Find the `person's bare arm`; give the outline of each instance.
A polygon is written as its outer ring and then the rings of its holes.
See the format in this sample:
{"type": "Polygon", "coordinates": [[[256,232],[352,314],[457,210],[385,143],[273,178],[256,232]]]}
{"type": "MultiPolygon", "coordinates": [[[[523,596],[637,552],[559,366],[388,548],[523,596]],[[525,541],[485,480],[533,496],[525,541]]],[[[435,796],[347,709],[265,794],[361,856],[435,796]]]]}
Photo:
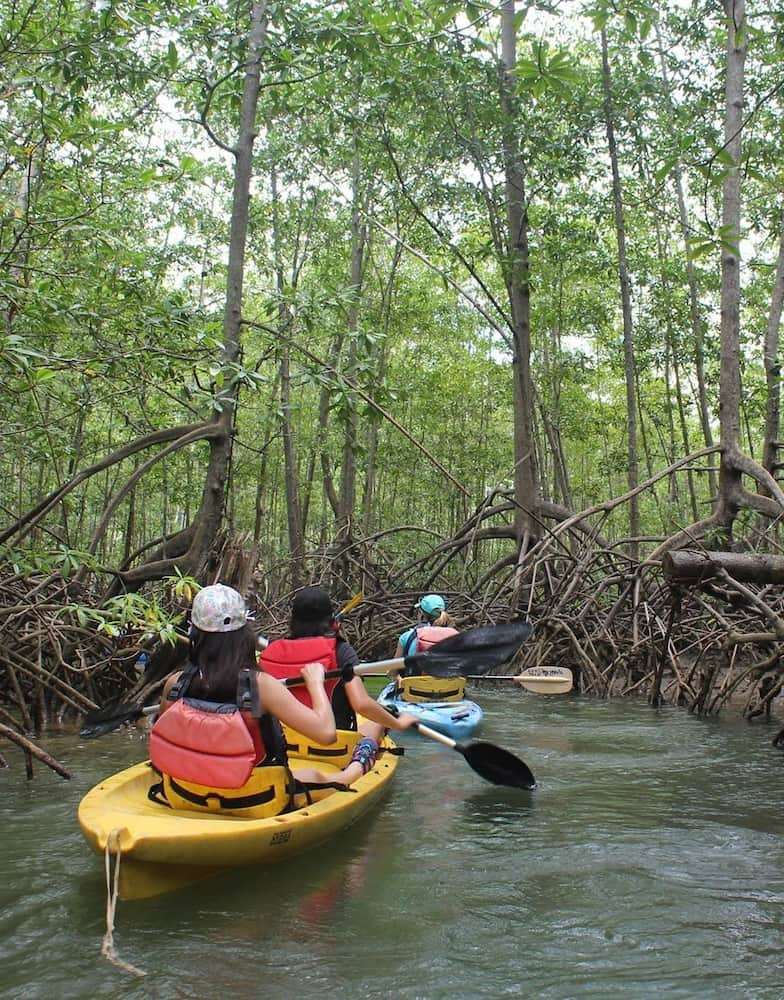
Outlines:
{"type": "Polygon", "coordinates": [[[404,730],[415,724],[417,720],[411,715],[407,713],[402,713],[398,716],[394,716],[368,694],[360,677],[356,676],[345,684],[346,693],[350,704],[355,713],[381,725],[386,728],[396,730],[404,730]]]}

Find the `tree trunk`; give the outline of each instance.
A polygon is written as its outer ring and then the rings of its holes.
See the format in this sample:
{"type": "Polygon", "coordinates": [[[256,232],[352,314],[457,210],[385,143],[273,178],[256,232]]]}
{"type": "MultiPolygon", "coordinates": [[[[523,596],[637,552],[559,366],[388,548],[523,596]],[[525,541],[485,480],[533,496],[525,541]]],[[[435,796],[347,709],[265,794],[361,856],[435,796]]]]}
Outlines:
{"type": "Polygon", "coordinates": [[[525,166],[519,146],[514,99],[516,60],[515,0],[505,0],[502,4],[502,48],[500,74],[500,95],[504,136],[504,168],[506,191],[507,239],[507,257],[505,277],[512,319],[515,487],[515,521],[518,544],[525,546],[525,540],[538,538],[541,531],[534,512],[539,500],[539,480],[534,447],[534,409],[530,363],[531,344],[530,323],[529,244],[525,181],[525,166]]]}
{"type": "Polygon", "coordinates": [[[784,581],[784,557],[764,554],[696,551],[683,549],[665,554],[662,560],[662,570],[669,579],[676,582],[692,583],[713,578],[725,571],[735,580],[780,586],[784,581]]]}
{"type": "MultiPolygon", "coordinates": [[[[192,524],[167,544],[167,550],[157,554],[153,561],[123,574],[123,585],[136,588],[147,580],[167,575],[175,569],[200,577],[206,573],[211,550],[221,528],[226,510],[226,493],[229,480],[233,430],[239,394],[235,370],[241,359],[242,309],[245,253],[247,240],[253,147],[256,136],[256,114],[260,85],[261,57],[266,37],[266,2],[252,4],[247,42],[246,62],[237,141],[231,152],[234,157],[234,179],[228,255],[226,296],[223,321],[223,345],[221,355],[222,378],[214,394],[215,414],[211,422],[210,455],[199,507],[192,524]],[[180,551],[185,543],[188,549],[180,551]]],[[[109,594],[117,590],[119,579],[109,589],[109,594]]]]}
{"type": "Polygon", "coordinates": [[[276,173],[273,169],[271,173],[271,183],[273,214],[273,242],[278,301],[278,327],[282,335],[279,339],[279,355],[280,417],[283,452],[287,526],[289,550],[291,555],[290,564],[293,573],[292,586],[296,588],[302,583],[301,571],[305,548],[304,537],[304,527],[299,489],[299,466],[295,433],[291,413],[290,382],[291,350],[289,336],[291,332],[291,317],[285,301],[286,282],[285,278],[282,247],[282,238],[276,173]]]}
{"type": "Polygon", "coordinates": [[[776,272],[767,323],[764,347],[764,364],[767,388],[767,396],[763,461],[763,467],[775,477],[778,467],[777,457],[779,444],[780,421],[781,365],[778,358],[780,325],[784,298],[784,225],[782,223],[776,272]]]}
{"type": "MultiPolygon", "coordinates": [[[[704,325],[701,315],[696,275],[691,253],[690,229],[680,160],[676,160],[673,170],[678,206],[681,233],[685,248],[687,285],[689,297],[690,317],[698,395],[699,413],[704,442],[707,447],[712,447],[714,443],[707,397],[704,358],[704,325]]],[[[656,29],[659,58],[668,107],[673,114],[675,110],[672,102],[664,48],[658,23],[656,29]]],[[[712,497],[717,494],[718,484],[715,472],[712,467],[708,471],[709,488],[712,497]]]]}
{"type": "MultiPolygon", "coordinates": [[[[359,156],[355,148],[352,167],[353,176],[352,187],[352,232],[350,285],[352,289],[352,298],[349,305],[347,322],[349,346],[346,372],[351,379],[355,379],[357,362],[358,304],[360,300],[363,275],[363,265],[367,231],[362,219],[365,213],[361,202],[361,166],[359,156]]],[[[349,541],[353,532],[353,521],[356,498],[356,464],[355,449],[358,431],[357,407],[352,403],[346,414],[342,460],[341,481],[336,537],[338,544],[349,541]]]]}
{"type": "Polygon", "coordinates": [[[724,148],[731,158],[732,166],[726,167],[722,186],[721,321],[720,405],[719,409],[722,455],[719,478],[719,498],[716,518],[730,539],[738,508],[737,499],[741,491],[741,472],[735,460],[740,450],[740,413],[741,391],[740,367],[740,240],[741,198],[740,186],[742,145],[744,69],[746,50],[745,9],[744,0],[723,0],[728,20],[728,41],[726,71],[724,148]]]}
{"type": "MultiPolygon", "coordinates": [[[[636,490],[639,482],[639,464],[637,438],[637,400],[630,289],[630,283],[626,255],[626,241],[623,199],[614,130],[610,67],[606,31],[602,27],[601,34],[605,123],[612,175],[613,198],[618,248],[618,269],[621,295],[626,393],[628,449],[628,470],[627,485],[630,492],[636,490]]],[[[639,500],[637,493],[632,493],[629,504],[630,534],[629,556],[636,561],[639,554],[640,521],[639,500]]]]}

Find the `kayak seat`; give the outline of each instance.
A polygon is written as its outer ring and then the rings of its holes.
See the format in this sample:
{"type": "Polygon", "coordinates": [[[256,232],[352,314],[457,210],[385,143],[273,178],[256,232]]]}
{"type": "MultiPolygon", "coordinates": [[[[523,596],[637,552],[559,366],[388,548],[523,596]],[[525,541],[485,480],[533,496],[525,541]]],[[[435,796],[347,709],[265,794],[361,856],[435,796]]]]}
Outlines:
{"type": "Polygon", "coordinates": [[[150,800],[178,810],[226,814],[238,817],[259,819],[278,815],[289,809],[296,791],[296,783],[288,767],[277,765],[261,765],[254,769],[249,779],[239,789],[214,787],[177,779],[170,775],[157,771],[161,779],[150,787],[147,795],[150,800]]]}
{"type": "Polygon", "coordinates": [[[403,700],[415,703],[434,701],[442,702],[461,701],[465,699],[465,678],[444,678],[422,675],[401,678],[400,696],[403,700]]]}

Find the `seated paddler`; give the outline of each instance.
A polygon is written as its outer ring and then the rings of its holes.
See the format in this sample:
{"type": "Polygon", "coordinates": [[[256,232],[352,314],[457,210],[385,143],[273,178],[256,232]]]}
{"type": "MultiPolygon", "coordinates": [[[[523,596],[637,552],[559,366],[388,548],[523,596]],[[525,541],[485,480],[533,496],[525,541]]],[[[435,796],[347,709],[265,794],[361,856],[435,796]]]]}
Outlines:
{"type": "Polygon", "coordinates": [[[245,601],[237,591],[220,583],[202,588],[192,603],[189,639],[189,659],[184,669],[171,675],[164,684],[159,715],[150,735],[150,759],[162,778],[151,796],[174,807],[219,811],[236,810],[237,815],[274,815],[290,807],[296,786],[287,765],[286,747],[281,722],[323,745],[333,743],[337,737],[334,716],[324,684],[324,665],[309,659],[301,663],[298,670],[304,680],[307,702],[296,697],[276,678],[259,670],[256,661],[256,636],[248,622],[245,601]]]}
{"type": "MultiPolygon", "coordinates": [[[[341,635],[329,594],[319,587],[306,587],[296,593],[292,602],[288,637],[271,641],[261,654],[259,663],[264,671],[278,678],[292,677],[301,672],[304,664],[315,661],[322,663],[327,672],[340,670],[342,676],[327,680],[326,687],[338,729],[358,731],[361,735],[349,764],[340,772],[329,775],[328,779],[316,769],[300,769],[296,775],[305,781],[316,783],[322,780],[334,781],[349,785],[372,768],[378,756],[380,744],[387,729],[404,730],[417,723],[415,717],[407,713],[393,716],[368,694],[360,677],[353,672],[360,659],[353,646],[341,635]],[[358,715],[363,718],[358,726],[358,715]]],[[[311,701],[310,691],[297,688],[295,694],[307,704],[311,701]]]]}
{"type": "MultiPolygon", "coordinates": [[[[446,609],[446,600],[439,594],[430,593],[423,596],[414,606],[417,613],[417,621],[399,636],[394,656],[397,658],[404,657],[428,650],[437,643],[459,633],[446,609]]],[[[402,678],[417,674],[421,675],[422,671],[406,668],[395,677],[396,694],[400,695],[402,691],[402,678]]]]}
{"type": "MultiPolygon", "coordinates": [[[[438,594],[426,594],[416,603],[417,621],[399,636],[394,656],[398,658],[425,651],[444,639],[459,634],[451,617],[447,612],[445,598],[438,594]]],[[[414,673],[414,670],[401,671],[400,676],[414,673]]]]}

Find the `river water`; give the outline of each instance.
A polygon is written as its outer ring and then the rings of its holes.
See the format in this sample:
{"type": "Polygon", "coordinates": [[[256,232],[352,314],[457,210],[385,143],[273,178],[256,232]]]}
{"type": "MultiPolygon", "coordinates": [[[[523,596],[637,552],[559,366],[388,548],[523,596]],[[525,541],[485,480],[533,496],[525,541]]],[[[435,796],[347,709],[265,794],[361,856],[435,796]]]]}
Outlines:
{"type": "Polygon", "coordinates": [[[119,902],[113,938],[119,957],[148,973],[137,979],[99,954],[106,923],[103,861],[84,844],[75,819],[78,801],[94,782],[146,756],[142,731],[118,732],[90,742],[65,734],[41,741],[75,776],[67,783],[38,764],[33,782],[26,782],[21,754],[5,743],[12,770],[0,773],[0,998],[250,998],[312,1000],[396,997],[427,1000],[516,997],[536,998],[782,1000],[784,984],[784,756],[769,743],[780,723],[752,725],[737,719],[699,720],[678,709],[653,710],[642,702],[589,700],[578,696],[550,697],[484,688],[471,692],[486,710],[482,736],[525,758],[541,785],[530,794],[483,783],[458,753],[414,734],[401,737],[406,750],[388,797],[375,812],[328,846],[281,867],[247,869],[155,899],[119,902]]]}

